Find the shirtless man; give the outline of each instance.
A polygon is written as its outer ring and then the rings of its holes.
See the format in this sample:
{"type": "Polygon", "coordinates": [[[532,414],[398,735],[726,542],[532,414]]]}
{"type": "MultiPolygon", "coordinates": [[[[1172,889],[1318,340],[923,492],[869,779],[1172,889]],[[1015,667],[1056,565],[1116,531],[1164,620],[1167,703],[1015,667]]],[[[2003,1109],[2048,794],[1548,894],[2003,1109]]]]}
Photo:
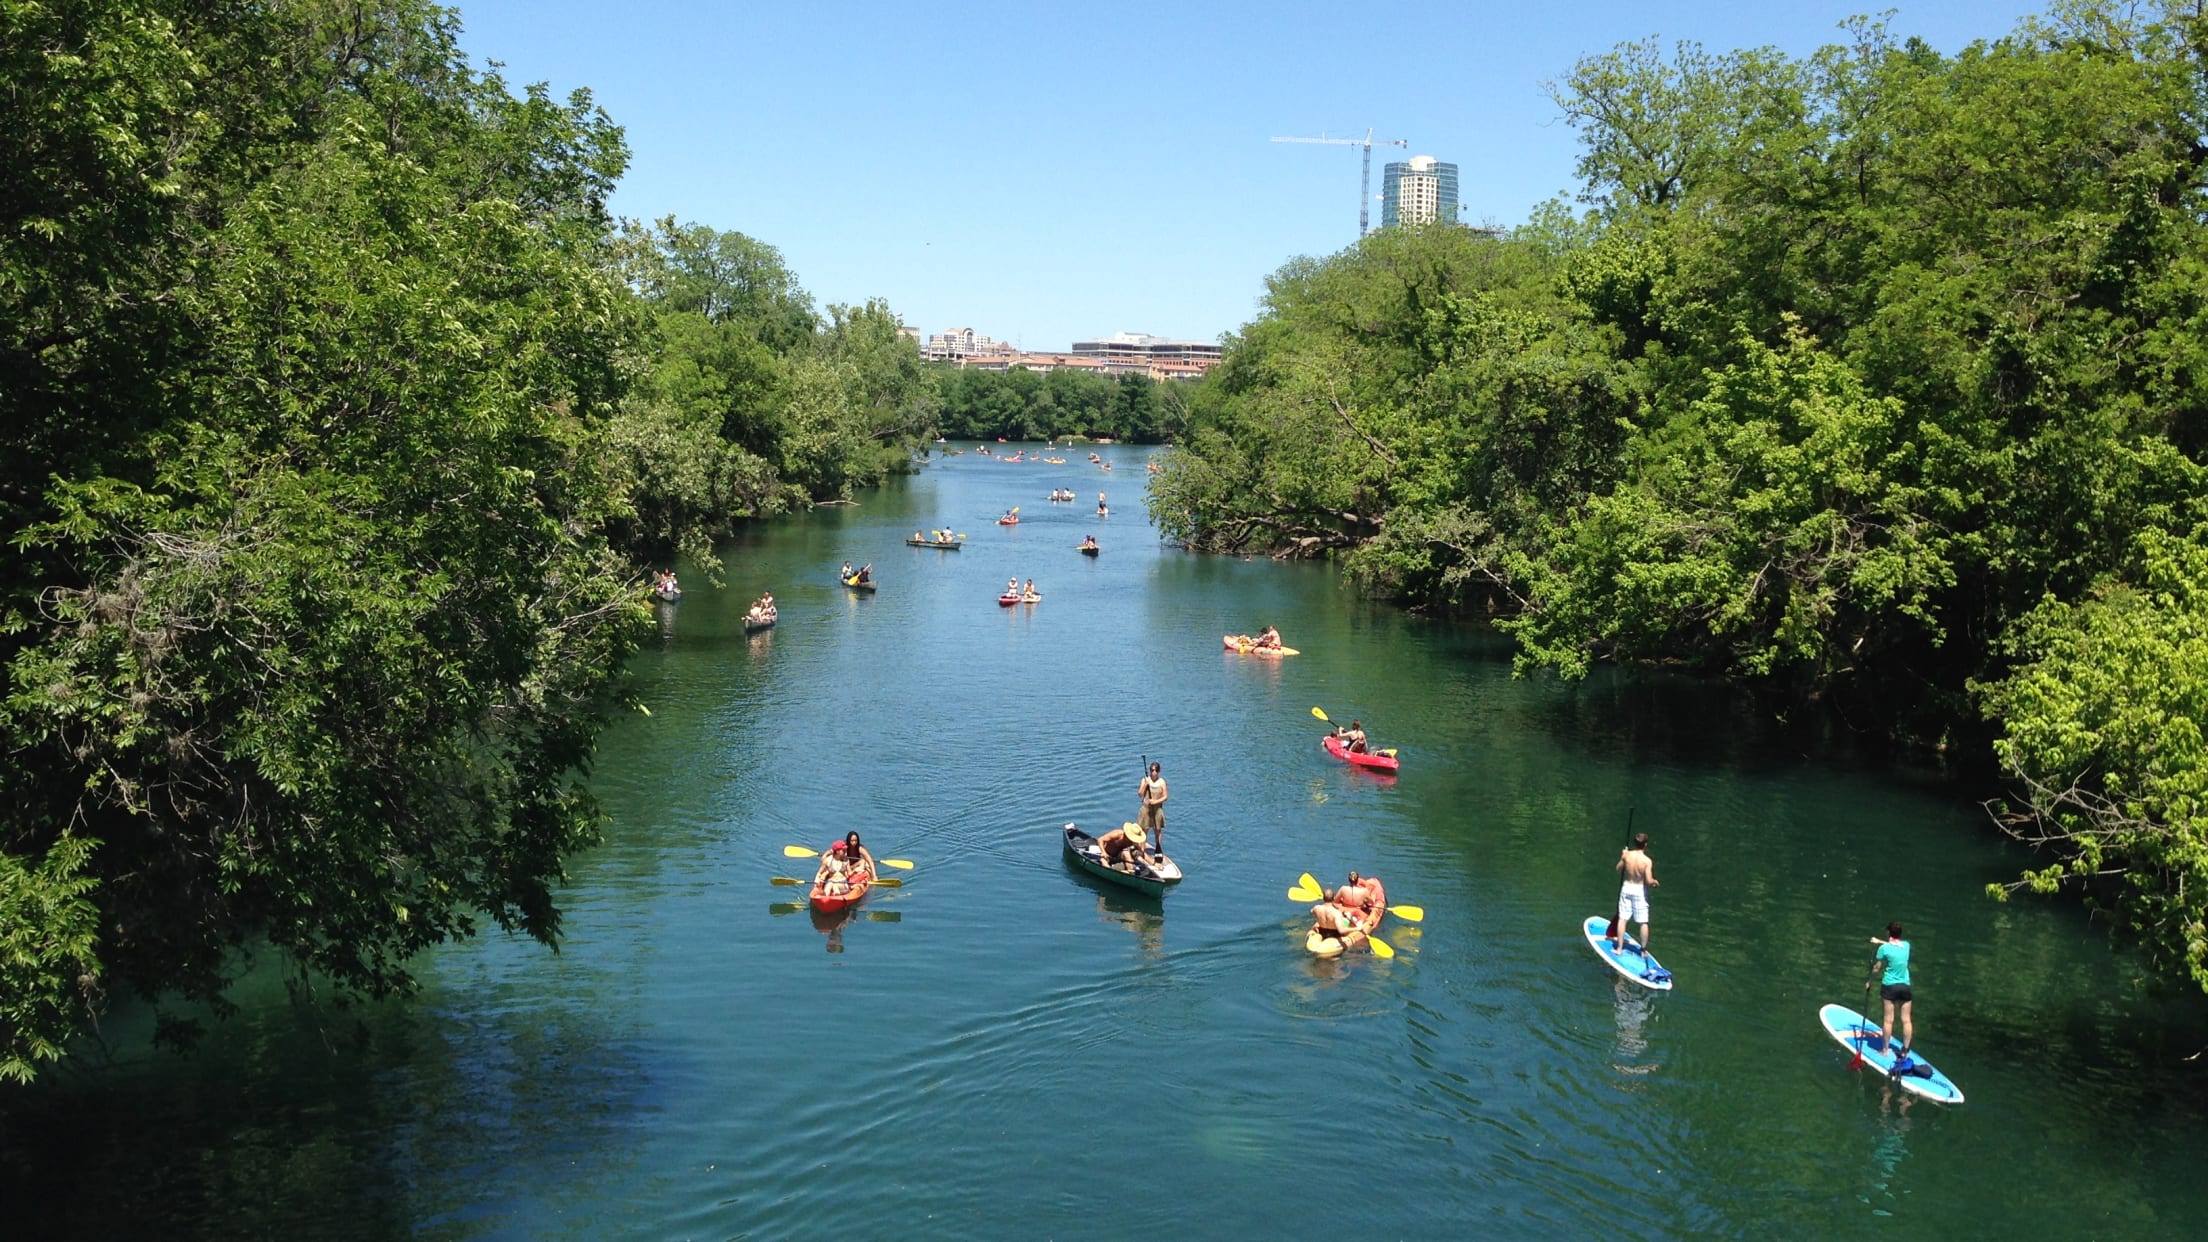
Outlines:
{"type": "Polygon", "coordinates": [[[1644,832],[1635,835],[1630,845],[1622,853],[1615,867],[1622,879],[1612,943],[1614,950],[1622,952],[1629,920],[1640,922],[1640,950],[1645,957],[1648,948],[1650,915],[1647,894],[1647,890],[1659,885],[1653,874],[1653,861],[1647,856],[1648,836],[1644,832]]]}
{"type": "Polygon", "coordinates": [[[1133,872],[1138,864],[1145,863],[1146,832],[1139,825],[1125,825],[1098,838],[1099,859],[1106,865],[1120,870],[1133,872]]]}
{"type": "Polygon", "coordinates": [[[1152,762],[1147,774],[1138,786],[1138,794],[1142,805],[1137,821],[1154,837],[1156,851],[1163,853],[1162,836],[1165,824],[1164,805],[1168,798],[1167,786],[1162,778],[1160,764],[1152,762]]]}

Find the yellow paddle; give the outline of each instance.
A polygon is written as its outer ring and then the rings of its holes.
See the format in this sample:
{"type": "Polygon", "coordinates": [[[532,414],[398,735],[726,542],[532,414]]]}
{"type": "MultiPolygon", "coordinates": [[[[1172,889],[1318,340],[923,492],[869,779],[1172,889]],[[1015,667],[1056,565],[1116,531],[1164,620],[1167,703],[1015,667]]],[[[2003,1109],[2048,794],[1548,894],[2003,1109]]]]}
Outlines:
{"type": "MultiPolygon", "coordinates": [[[[801,886],[808,887],[813,883],[809,880],[778,876],[770,878],[770,883],[780,886],[801,886]]],[[[876,886],[891,888],[901,887],[902,879],[877,876],[871,882],[876,886]]]]}
{"type": "MultiPolygon", "coordinates": [[[[783,848],[783,856],[793,858],[809,858],[818,856],[818,852],[801,846],[788,845],[783,848]]],[[[883,865],[902,870],[913,870],[916,864],[908,860],[889,858],[876,860],[883,865]]]]}
{"type": "Polygon", "coordinates": [[[1327,714],[1320,707],[1314,706],[1310,709],[1312,715],[1323,722],[1332,723],[1327,714]]]}

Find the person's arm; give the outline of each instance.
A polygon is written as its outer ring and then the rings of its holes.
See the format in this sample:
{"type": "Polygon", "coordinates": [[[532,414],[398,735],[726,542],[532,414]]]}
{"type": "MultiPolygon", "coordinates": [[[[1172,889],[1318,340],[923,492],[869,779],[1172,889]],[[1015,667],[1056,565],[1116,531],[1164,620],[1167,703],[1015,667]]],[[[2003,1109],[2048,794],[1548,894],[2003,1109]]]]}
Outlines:
{"type": "Polygon", "coordinates": [[[1653,876],[1653,863],[1651,860],[1646,866],[1645,874],[1647,886],[1651,888],[1660,886],[1659,881],[1653,876]]]}

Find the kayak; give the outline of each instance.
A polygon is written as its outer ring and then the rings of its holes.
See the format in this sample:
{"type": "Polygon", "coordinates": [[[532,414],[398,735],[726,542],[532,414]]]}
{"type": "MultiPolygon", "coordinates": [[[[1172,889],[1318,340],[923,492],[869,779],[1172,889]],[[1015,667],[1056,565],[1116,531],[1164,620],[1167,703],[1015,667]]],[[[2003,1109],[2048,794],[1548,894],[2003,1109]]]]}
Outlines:
{"type": "Polygon", "coordinates": [[[1016,518],[1002,518],[998,519],[996,524],[1005,526],[1018,525],[1020,520],[1016,518]]]}
{"type": "Polygon", "coordinates": [[[1000,606],[1009,607],[1016,605],[1022,602],[1022,596],[1015,594],[997,596],[997,601],[1000,606]]]}
{"type": "Polygon", "coordinates": [[[1376,931],[1385,914],[1384,906],[1381,910],[1373,912],[1368,920],[1361,921],[1357,930],[1341,937],[1324,936],[1315,927],[1308,932],[1305,943],[1306,950],[1315,956],[1324,957],[1339,956],[1348,950],[1364,946],[1369,935],[1376,931]]]}
{"type": "Polygon", "coordinates": [[[867,592],[875,592],[878,588],[878,584],[871,580],[863,581],[855,577],[842,579],[843,585],[852,589],[867,592]]]}
{"type": "Polygon", "coordinates": [[[1227,635],[1222,637],[1225,649],[1245,654],[1272,658],[1299,655],[1300,651],[1291,647],[1267,648],[1257,646],[1254,640],[1245,635],[1227,635]]]}
{"type": "Polygon", "coordinates": [[[1100,878],[1161,898],[1168,887],[1179,883],[1183,877],[1181,870],[1170,858],[1160,856],[1154,865],[1146,865],[1133,872],[1125,871],[1107,865],[1100,859],[1096,838],[1079,831],[1073,823],[1067,823],[1063,829],[1063,843],[1065,854],[1083,870],[1100,878]]]}
{"type": "Polygon", "coordinates": [[[1321,741],[1327,752],[1337,758],[1362,768],[1389,773],[1398,772],[1399,761],[1396,756],[1373,752],[1356,752],[1347,750],[1340,739],[1332,736],[1324,736],[1321,741]]]}
{"type": "Polygon", "coordinates": [[[1673,986],[1671,973],[1663,968],[1629,935],[1623,937],[1625,947],[1622,951],[1613,949],[1607,935],[1609,920],[1606,916],[1597,915],[1586,918],[1583,927],[1588,942],[1602,960],[1622,976],[1642,986],[1658,991],[1670,991],[1673,986]]]}
{"type": "Polygon", "coordinates": [[[1826,1004],[1819,1009],[1819,1021],[1830,1036],[1853,1056],[1860,1047],[1864,1065],[1883,1073],[1904,1090],[1923,1098],[1944,1104],[1959,1104],[1965,1101],[1963,1094],[1954,1082],[1912,1051],[1910,1055],[1911,1067],[1896,1075],[1897,1050],[1877,1046],[1880,1039],[1879,1027],[1855,1011],[1837,1004],[1826,1004]]]}
{"type": "Polygon", "coordinates": [[[856,874],[845,892],[831,895],[824,892],[822,886],[817,884],[811,887],[808,898],[809,904],[814,911],[826,913],[844,910],[860,901],[870,889],[873,878],[870,872],[862,870],[856,874]]]}
{"type": "Polygon", "coordinates": [[[924,548],[930,548],[940,550],[961,550],[963,544],[956,541],[933,541],[924,539],[908,538],[905,542],[910,546],[924,548]]]}
{"type": "Polygon", "coordinates": [[[1077,549],[1081,554],[1094,557],[1099,555],[1100,549],[1098,545],[1080,545],[1077,549]]]}

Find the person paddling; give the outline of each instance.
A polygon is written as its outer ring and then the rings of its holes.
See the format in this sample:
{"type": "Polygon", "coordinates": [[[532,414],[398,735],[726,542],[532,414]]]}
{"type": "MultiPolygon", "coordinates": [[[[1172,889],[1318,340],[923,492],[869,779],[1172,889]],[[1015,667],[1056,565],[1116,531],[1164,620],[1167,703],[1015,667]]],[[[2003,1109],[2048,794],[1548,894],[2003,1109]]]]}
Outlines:
{"type": "Polygon", "coordinates": [[[1169,796],[1166,783],[1162,778],[1160,765],[1154,762],[1149,765],[1148,772],[1138,786],[1138,796],[1142,804],[1137,821],[1155,838],[1157,850],[1162,854],[1162,836],[1165,823],[1164,806],[1169,796]]]}
{"type": "Polygon", "coordinates": [[[1635,834],[1627,848],[1622,853],[1615,867],[1621,878],[1617,915],[1611,938],[1613,950],[1622,953],[1629,920],[1640,922],[1640,952],[1646,957],[1650,935],[1650,913],[1647,890],[1659,885],[1653,875],[1653,863],[1646,852],[1649,842],[1647,833],[1635,834]]]}
{"type": "Polygon", "coordinates": [[[1889,1049],[1897,1010],[1901,1018],[1902,1044],[1897,1059],[1907,1057],[1913,1044],[1912,1004],[1913,996],[1909,966],[1910,944],[1903,936],[1903,925],[1897,921],[1888,923],[1884,937],[1873,936],[1870,942],[1877,947],[1870,971],[1879,978],[1882,1007],[1881,1033],[1874,1047],[1883,1050],[1889,1049]]]}

